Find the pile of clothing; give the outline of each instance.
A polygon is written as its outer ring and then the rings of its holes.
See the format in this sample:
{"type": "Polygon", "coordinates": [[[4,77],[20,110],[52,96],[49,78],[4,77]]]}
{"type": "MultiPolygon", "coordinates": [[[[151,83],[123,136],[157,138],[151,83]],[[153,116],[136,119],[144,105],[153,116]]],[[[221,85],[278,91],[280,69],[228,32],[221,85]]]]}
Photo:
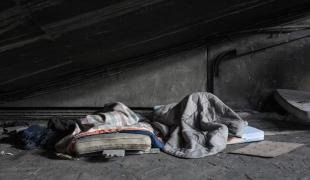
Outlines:
{"type": "Polygon", "coordinates": [[[158,148],[167,153],[182,158],[199,158],[215,154],[224,150],[226,147],[228,135],[232,136],[241,137],[245,126],[247,126],[247,122],[242,119],[236,113],[213,94],[205,92],[199,92],[188,95],[178,103],[156,106],[153,110],[153,117],[149,119],[140,114],[136,113],[120,102],[107,104],[103,108],[100,112],[75,120],[67,120],[56,118],[50,120],[46,128],[37,125],[31,126],[20,134],[27,150],[36,147],[52,148],[57,152],[70,155],[80,155],[98,152],[108,149],[118,149],[122,148],[132,150],[143,151],[147,151],[151,148],[158,148]]]}

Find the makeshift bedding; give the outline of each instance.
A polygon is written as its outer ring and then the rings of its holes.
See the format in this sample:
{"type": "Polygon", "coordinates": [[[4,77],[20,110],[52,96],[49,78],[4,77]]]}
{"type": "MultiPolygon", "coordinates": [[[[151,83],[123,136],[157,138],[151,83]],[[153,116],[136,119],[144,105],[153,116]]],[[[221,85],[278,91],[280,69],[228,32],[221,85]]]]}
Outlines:
{"type": "Polygon", "coordinates": [[[197,92],[199,93],[194,93],[186,97],[178,104],[171,104],[155,108],[154,113],[154,118],[153,120],[169,127],[169,134],[165,143],[164,150],[167,153],[178,157],[187,158],[198,158],[215,154],[225,149],[229,133],[236,136],[241,137],[243,133],[243,129],[247,124],[247,122],[243,120],[230,108],[224,104],[221,100],[211,93],[203,92],[197,92]]]}
{"type": "MultiPolygon", "coordinates": [[[[121,132],[125,132],[130,133],[132,130],[133,134],[137,131],[144,132],[149,132],[149,134],[155,133],[152,127],[148,122],[147,123],[145,118],[135,113],[122,103],[116,102],[118,103],[112,103],[108,104],[104,107],[102,111],[95,115],[88,115],[84,118],[82,118],[76,123],[73,131],[58,142],[55,146],[57,152],[68,154],[75,154],[73,146],[77,139],[87,136],[102,134],[114,133],[121,132]],[[81,130],[80,126],[85,126],[92,127],[84,131],[81,130]]],[[[155,136],[149,136],[152,138],[155,136]]]]}
{"type": "Polygon", "coordinates": [[[77,139],[83,137],[98,134],[121,132],[131,133],[139,133],[148,134],[152,140],[152,145],[158,145],[165,152],[172,155],[183,158],[198,158],[215,154],[225,149],[229,133],[241,138],[243,129],[248,123],[241,119],[237,114],[214,95],[206,92],[194,93],[186,97],[179,103],[154,107],[153,118],[150,122],[121,103],[112,103],[104,107],[103,111],[94,115],[89,115],[79,120],[74,129],[71,133],[62,139],[55,145],[55,149],[60,153],[75,154],[72,150],[72,146],[77,139]],[[82,132],[80,126],[92,127],[82,132]],[[160,145],[163,139],[164,144],[160,145]]]}

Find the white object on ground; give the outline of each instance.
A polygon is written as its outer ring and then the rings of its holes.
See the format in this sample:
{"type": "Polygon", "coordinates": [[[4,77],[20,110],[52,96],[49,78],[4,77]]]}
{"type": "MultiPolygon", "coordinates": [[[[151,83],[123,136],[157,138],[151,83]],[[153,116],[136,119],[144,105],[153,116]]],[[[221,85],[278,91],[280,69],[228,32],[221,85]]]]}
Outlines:
{"type": "Polygon", "coordinates": [[[0,154],[3,155],[8,155],[13,156],[15,154],[3,151],[1,151],[0,154]]]}
{"type": "Polygon", "coordinates": [[[242,143],[251,142],[260,141],[264,140],[264,131],[261,130],[250,126],[246,126],[245,128],[244,126],[244,132],[241,138],[239,137],[229,137],[227,144],[233,144],[242,143]]]}

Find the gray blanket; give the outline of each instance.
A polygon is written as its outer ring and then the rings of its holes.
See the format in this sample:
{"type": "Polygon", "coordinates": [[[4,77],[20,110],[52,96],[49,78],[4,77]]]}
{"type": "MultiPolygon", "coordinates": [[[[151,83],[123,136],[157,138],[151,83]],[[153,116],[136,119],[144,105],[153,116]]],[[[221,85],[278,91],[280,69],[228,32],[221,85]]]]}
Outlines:
{"type": "Polygon", "coordinates": [[[222,151],[226,148],[227,139],[229,134],[236,136],[241,137],[243,133],[243,127],[247,125],[247,122],[243,120],[230,108],[214,95],[206,92],[197,92],[199,93],[194,93],[186,97],[179,103],[160,106],[154,109],[154,115],[153,120],[156,126],[161,127],[162,133],[167,139],[164,149],[166,153],[179,157],[186,158],[198,158],[215,154],[222,151]]]}

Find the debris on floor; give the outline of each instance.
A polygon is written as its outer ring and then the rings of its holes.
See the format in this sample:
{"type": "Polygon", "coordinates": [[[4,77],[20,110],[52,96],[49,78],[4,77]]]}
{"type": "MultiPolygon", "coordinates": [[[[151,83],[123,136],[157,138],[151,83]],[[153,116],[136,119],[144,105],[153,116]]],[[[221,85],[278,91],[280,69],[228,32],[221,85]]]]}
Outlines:
{"type": "Polygon", "coordinates": [[[261,141],[263,142],[253,143],[237,150],[235,150],[229,153],[236,154],[247,155],[251,156],[266,157],[272,158],[292,151],[304,145],[305,144],[293,143],[283,142],[265,141],[261,141]]]}
{"type": "Polygon", "coordinates": [[[54,154],[60,159],[70,160],[74,160],[75,159],[71,156],[66,154],[59,153],[54,154]]]}
{"type": "Polygon", "coordinates": [[[9,127],[3,128],[3,132],[7,134],[12,134],[21,132],[29,127],[27,126],[12,126],[14,127],[9,127]]]}
{"type": "Polygon", "coordinates": [[[0,155],[4,156],[5,155],[13,156],[15,154],[8,152],[2,151],[1,150],[0,155]]]}

